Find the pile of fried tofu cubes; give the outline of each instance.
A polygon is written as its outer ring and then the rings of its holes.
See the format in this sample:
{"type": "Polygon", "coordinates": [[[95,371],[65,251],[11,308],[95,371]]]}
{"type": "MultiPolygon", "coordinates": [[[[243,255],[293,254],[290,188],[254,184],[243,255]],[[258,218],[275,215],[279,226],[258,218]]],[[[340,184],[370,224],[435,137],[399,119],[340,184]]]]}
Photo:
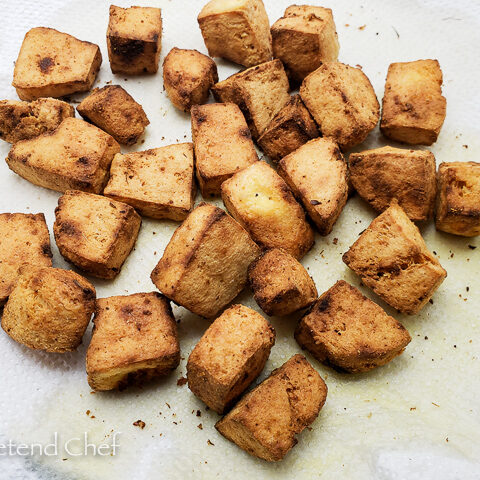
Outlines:
{"type": "MultiPolygon", "coordinates": [[[[377,296],[399,312],[415,314],[423,308],[447,275],[414,224],[434,218],[439,231],[468,237],[480,234],[480,164],[471,162],[442,163],[437,170],[434,155],[430,151],[388,146],[344,156],[349,149],[362,143],[380,120],[380,106],[372,86],[362,69],[338,62],[339,46],[332,10],[315,6],[292,6],[271,26],[262,0],[212,0],[200,11],[198,22],[209,56],[194,50],[174,48],[163,59],[163,78],[166,94],[177,109],[190,115],[193,141],[122,154],[120,145],[138,144],[149,122],[143,108],[118,84],[91,90],[102,62],[99,46],[49,28],[34,28],[26,34],[15,66],[13,84],[21,100],[0,101],[0,138],[13,144],[6,160],[10,169],[33,184],[60,192],[53,231],[58,251],[68,262],[92,277],[110,280],[117,276],[134,246],[141,227],[141,216],[180,222],[150,278],[159,291],[97,299],[94,285],[76,272],[52,267],[49,233],[44,214],[0,213],[0,304],[5,304],[0,325],[12,339],[31,348],[60,353],[77,349],[94,314],[94,330],[85,360],[89,385],[96,390],[112,390],[167,374],[180,364],[180,346],[171,302],[213,321],[187,359],[188,388],[212,410],[226,415],[215,424],[219,432],[249,453],[268,461],[280,461],[295,444],[297,435],[314,421],[328,396],[325,382],[302,354],[294,355],[245,395],[246,390],[263,370],[275,341],[275,329],[263,314],[233,301],[249,285],[259,307],[268,316],[301,315],[294,334],[297,343],[319,362],[345,372],[364,372],[386,364],[403,352],[411,339],[407,330],[385,310],[342,279],[321,295],[300,260],[314,247],[315,231],[323,237],[331,233],[353,189],[379,214],[343,256],[343,260],[377,296]],[[247,67],[220,82],[213,56],[247,67]],[[205,200],[195,206],[196,183],[204,200],[221,195],[226,211],[205,200]],[[77,107],[81,120],[64,97],[80,92],[89,92],[77,107]],[[270,161],[259,160],[254,141],[270,161]],[[211,91],[216,103],[208,103],[211,91]]],[[[437,60],[421,60],[389,65],[379,129],[387,139],[411,145],[430,145],[436,141],[445,118],[446,101],[441,92],[442,74],[437,60]]],[[[159,67],[163,20],[159,8],[111,6],[106,40],[112,73],[126,75],[155,74],[159,67]]]]}

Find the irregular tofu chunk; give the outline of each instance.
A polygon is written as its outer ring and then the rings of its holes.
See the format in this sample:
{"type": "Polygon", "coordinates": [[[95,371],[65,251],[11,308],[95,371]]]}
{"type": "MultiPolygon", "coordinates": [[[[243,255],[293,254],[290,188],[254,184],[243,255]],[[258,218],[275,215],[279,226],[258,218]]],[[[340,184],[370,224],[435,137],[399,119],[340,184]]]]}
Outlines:
{"type": "Polygon", "coordinates": [[[99,46],[89,42],[79,40],[72,36],[50,28],[38,27],[27,31],[15,64],[13,84],[21,100],[34,100],[40,97],[61,97],[78,92],[90,91],[102,63],[102,58],[99,46]]]}
{"type": "Polygon", "coordinates": [[[447,274],[436,258],[428,249],[417,227],[409,219],[400,206],[395,201],[390,207],[377,217],[343,256],[343,261],[361,278],[362,282],[398,311],[409,314],[414,314],[420,311],[443,281],[447,274]]]}
{"type": "Polygon", "coordinates": [[[259,255],[260,250],[242,227],[222,210],[210,204],[200,203],[190,214],[175,232],[167,246],[162,257],[151,274],[152,281],[163,294],[178,304],[201,316],[212,318],[241,292],[247,282],[247,266],[259,255]]]}
{"type": "Polygon", "coordinates": [[[338,369],[353,373],[364,372],[380,366],[384,365],[403,352],[411,339],[407,330],[395,319],[387,314],[383,309],[363,295],[360,291],[344,281],[339,281],[319,298],[311,310],[300,320],[295,333],[295,338],[302,348],[306,349],[319,361],[338,369]]]}
{"type": "Polygon", "coordinates": [[[262,247],[275,247],[282,248],[298,259],[302,258],[314,244],[314,235],[312,229],[306,220],[304,211],[296,201],[291,191],[279,175],[265,162],[259,161],[237,173],[222,184],[222,199],[228,211],[250,234],[255,242],[262,247]]]}
{"type": "Polygon", "coordinates": [[[268,461],[277,461],[282,460],[289,450],[297,443],[296,434],[300,433],[314,421],[325,402],[327,395],[327,386],[315,369],[310,365],[303,355],[296,354],[281,367],[273,371],[270,376],[242,398],[238,404],[224,417],[215,424],[218,431],[229,440],[252,455],[268,461]]]}
{"type": "Polygon", "coordinates": [[[233,305],[212,323],[193,350],[188,359],[187,368],[188,385],[191,391],[211,409],[221,414],[240,396],[255,378],[261,373],[269,356],[271,348],[275,341],[275,330],[262,316],[253,310],[242,305],[233,305]]]}
{"type": "Polygon", "coordinates": [[[58,199],[58,206],[55,211],[54,236],[61,255],[79,268],[98,278],[111,279],[117,276],[125,260],[134,246],[141,224],[141,218],[131,206],[97,195],[76,191],[68,191],[58,199]]]}

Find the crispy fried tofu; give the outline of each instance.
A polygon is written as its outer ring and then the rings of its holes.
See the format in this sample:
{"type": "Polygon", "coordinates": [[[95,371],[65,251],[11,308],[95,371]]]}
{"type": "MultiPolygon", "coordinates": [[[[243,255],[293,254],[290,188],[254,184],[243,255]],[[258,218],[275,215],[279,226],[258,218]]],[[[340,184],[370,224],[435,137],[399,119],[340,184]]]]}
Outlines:
{"type": "Polygon", "coordinates": [[[79,40],[72,36],[50,28],[38,27],[28,31],[25,36],[17,59],[15,63],[13,84],[21,100],[34,100],[40,97],[61,97],[78,92],[85,92],[91,89],[101,65],[102,58],[99,46],[89,42],[79,40]]]}
{"type": "Polygon", "coordinates": [[[263,316],[244,305],[233,305],[212,323],[193,350],[188,359],[187,368],[188,385],[191,391],[211,409],[221,414],[237,399],[262,371],[269,356],[271,348],[275,342],[275,330],[263,316]]]}
{"type": "Polygon", "coordinates": [[[383,100],[382,116],[380,127],[383,134],[390,139],[410,144],[432,145],[437,139],[446,115],[446,99],[442,95],[442,73],[438,60],[419,60],[414,62],[394,63],[389,66],[383,100]]]}
{"type": "Polygon", "coordinates": [[[151,279],[161,292],[176,303],[203,317],[212,318],[241,292],[247,282],[247,266],[259,255],[260,250],[241,226],[221,209],[210,204],[202,203],[196,207],[176,230],[166,248],[163,255],[151,275],[151,279]]]}
{"type": "Polygon", "coordinates": [[[68,191],[58,199],[58,206],[55,210],[54,236],[61,255],[67,260],[91,275],[100,278],[111,279],[117,276],[125,260],[134,246],[141,224],[141,218],[130,205],[101,196],[78,191],[68,191]]]}
{"type": "Polygon", "coordinates": [[[362,282],[389,304],[401,312],[409,314],[414,314],[420,311],[443,281],[447,274],[436,258],[428,249],[418,229],[399,205],[395,201],[390,207],[377,217],[343,256],[343,261],[361,278],[362,282]]]}
{"type": "Polygon", "coordinates": [[[325,402],[327,395],[327,386],[316,370],[309,363],[303,355],[296,354],[282,366],[272,372],[270,376],[242,398],[228,414],[216,423],[215,427],[225,437],[250,454],[267,461],[277,461],[282,460],[289,450],[297,443],[296,434],[300,433],[314,421],[325,402]]]}

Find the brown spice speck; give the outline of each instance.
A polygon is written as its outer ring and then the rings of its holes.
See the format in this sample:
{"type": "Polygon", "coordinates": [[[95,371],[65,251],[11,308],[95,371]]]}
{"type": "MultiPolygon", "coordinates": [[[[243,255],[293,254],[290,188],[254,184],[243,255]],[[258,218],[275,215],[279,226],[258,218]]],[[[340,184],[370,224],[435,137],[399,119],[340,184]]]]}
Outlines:
{"type": "Polygon", "coordinates": [[[177,381],[177,386],[182,386],[186,384],[187,382],[187,378],[183,377],[180,377],[177,381]]]}
{"type": "Polygon", "coordinates": [[[134,422],[133,425],[138,427],[142,429],[144,429],[146,425],[144,421],[140,420],[138,420],[134,422]]]}

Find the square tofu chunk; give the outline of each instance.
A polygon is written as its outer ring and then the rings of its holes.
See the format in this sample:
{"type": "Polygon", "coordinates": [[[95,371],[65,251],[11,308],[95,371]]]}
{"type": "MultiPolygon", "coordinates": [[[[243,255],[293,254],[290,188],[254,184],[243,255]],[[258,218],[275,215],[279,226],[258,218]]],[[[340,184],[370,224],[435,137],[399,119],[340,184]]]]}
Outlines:
{"type": "Polygon", "coordinates": [[[255,300],[262,310],[268,315],[284,316],[311,305],[317,298],[318,294],[313,280],[300,262],[284,250],[275,248],[267,250],[255,261],[250,266],[248,272],[250,285],[253,291],[255,300]]]}
{"type": "Polygon", "coordinates": [[[410,144],[431,145],[436,141],[446,115],[446,99],[442,95],[441,85],[443,76],[438,60],[419,60],[414,62],[394,63],[389,66],[385,88],[380,129],[385,136],[393,140],[410,144]]]}
{"type": "Polygon", "coordinates": [[[142,215],[153,218],[160,219],[166,218],[178,221],[185,219],[193,207],[195,194],[193,145],[189,143],[182,143],[144,151],[125,154],[117,154],[112,162],[109,181],[104,191],[104,195],[132,206],[142,215]]]}
{"type": "Polygon", "coordinates": [[[247,282],[247,267],[259,255],[260,250],[241,226],[221,209],[210,204],[200,203],[190,214],[174,233],[161,258],[151,275],[152,281],[163,294],[178,304],[203,317],[212,318],[241,292],[247,282]]]}
{"type": "Polygon", "coordinates": [[[389,304],[401,312],[409,314],[416,314],[426,304],[443,281],[447,274],[436,258],[428,249],[417,227],[410,220],[403,210],[397,203],[393,203],[390,207],[377,217],[343,256],[343,261],[361,278],[362,282],[389,304]]]}
{"type": "Polygon", "coordinates": [[[19,97],[23,100],[32,100],[42,97],[61,97],[78,92],[85,92],[91,89],[101,65],[102,58],[99,46],[89,42],[79,40],[72,36],[50,28],[38,27],[28,31],[24,39],[17,59],[15,63],[13,83],[19,97]]]}
{"type": "Polygon", "coordinates": [[[123,8],[111,5],[107,35],[107,44],[110,66],[113,73],[121,73],[129,75],[137,75],[145,73],[157,73],[159,61],[161,49],[162,26],[161,9],[157,8],[135,6],[128,8],[123,8]]]}
{"type": "Polygon", "coordinates": [[[55,211],[54,236],[61,255],[68,261],[95,277],[107,279],[112,279],[118,274],[122,265],[134,246],[141,224],[141,218],[131,206],[97,195],[76,191],[68,191],[59,198],[58,205],[55,211]]]}
{"type": "Polygon", "coordinates": [[[270,60],[272,56],[272,52],[270,28],[270,23],[262,0],[212,0],[203,7],[198,17],[198,21],[205,44],[211,57],[221,57],[236,63],[249,67],[270,60]]]}
{"type": "Polygon", "coordinates": [[[6,160],[10,169],[30,182],[43,187],[62,192],[70,189],[74,189],[96,193],[100,193],[107,182],[110,165],[115,154],[120,152],[120,146],[111,136],[94,126],[82,120],[73,118],[66,118],[53,133],[46,133],[35,138],[18,142],[11,149],[6,160]]]}
{"type": "Polygon", "coordinates": [[[318,125],[323,137],[331,137],[343,150],[348,149],[362,142],[378,123],[379,117],[379,104],[372,86],[366,75],[359,69],[337,62],[325,63],[305,78],[300,89],[301,98],[318,125]]]}
{"type": "Polygon", "coordinates": [[[289,450],[297,443],[296,434],[300,433],[314,421],[325,402],[327,395],[327,386],[316,370],[309,363],[303,355],[296,354],[282,366],[272,372],[270,376],[242,398],[232,410],[215,425],[218,431],[229,440],[253,456],[269,461],[277,461],[282,460],[289,450]]]}
{"type": "Polygon", "coordinates": [[[386,146],[381,148],[351,154],[349,158],[349,165],[350,179],[355,189],[363,200],[370,204],[376,211],[381,212],[390,206],[391,202],[396,199],[409,218],[414,221],[426,220],[432,217],[434,208],[436,191],[436,163],[434,155],[430,152],[422,150],[412,150],[400,149],[386,146]]]}
{"type": "Polygon", "coordinates": [[[439,230],[461,236],[469,237],[480,235],[480,163],[474,162],[453,162],[440,164],[437,175],[438,183],[438,191],[436,213],[436,228],[439,230]]]}
{"type": "Polygon", "coordinates": [[[96,303],[93,335],[87,352],[86,367],[89,386],[98,392],[140,383],[169,373],[178,366],[180,359],[180,351],[175,320],[168,300],[160,293],[140,293],[124,296],[116,296],[98,299],[96,303]]]}
{"type": "Polygon", "coordinates": [[[358,290],[344,281],[339,281],[319,298],[309,313],[300,320],[295,333],[295,338],[302,348],[306,349],[319,361],[338,369],[353,373],[365,372],[379,366],[384,365],[403,352],[411,339],[407,330],[395,319],[387,314],[383,309],[366,297],[358,290]]]}
{"type": "Polygon", "coordinates": [[[30,348],[43,350],[50,352],[62,353],[75,350],[81,342],[94,310],[96,293],[94,287],[86,279],[74,272],[55,268],[29,265],[25,265],[20,268],[20,276],[5,306],[1,323],[2,328],[12,339],[30,348]]]}
{"type": "Polygon", "coordinates": [[[318,229],[321,235],[329,234],[347,202],[348,194],[348,181],[347,164],[337,144],[328,138],[318,138],[310,141],[282,159],[279,164],[278,172],[301,202],[318,229]]]}
{"type": "Polygon", "coordinates": [[[195,146],[196,174],[203,197],[219,195],[221,184],[238,171],[256,162],[258,158],[251,136],[244,117],[238,106],[232,103],[215,103],[192,107],[191,113],[192,129],[192,136],[195,146]]]}
{"type": "Polygon", "coordinates": [[[269,356],[271,348],[275,341],[275,330],[260,314],[249,308],[242,305],[233,305],[212,323],[193,350],[188,359],[187,368],[188,385],[191,391],[211,409],[221,414],[240,396],[255,378],[261,373],[269,356]]]}
{"type": "Polygon", "coordinates": [[[265,162],[259,161],[236,174],[222,184],[222,199],[228,211],[250,234],[255,242],[264,248],[282,248],[299,260],[310,250],[314,242],[313,230],[307,222],[302,207],[298,204],[289,188],[279,175],[265,162]]]}

